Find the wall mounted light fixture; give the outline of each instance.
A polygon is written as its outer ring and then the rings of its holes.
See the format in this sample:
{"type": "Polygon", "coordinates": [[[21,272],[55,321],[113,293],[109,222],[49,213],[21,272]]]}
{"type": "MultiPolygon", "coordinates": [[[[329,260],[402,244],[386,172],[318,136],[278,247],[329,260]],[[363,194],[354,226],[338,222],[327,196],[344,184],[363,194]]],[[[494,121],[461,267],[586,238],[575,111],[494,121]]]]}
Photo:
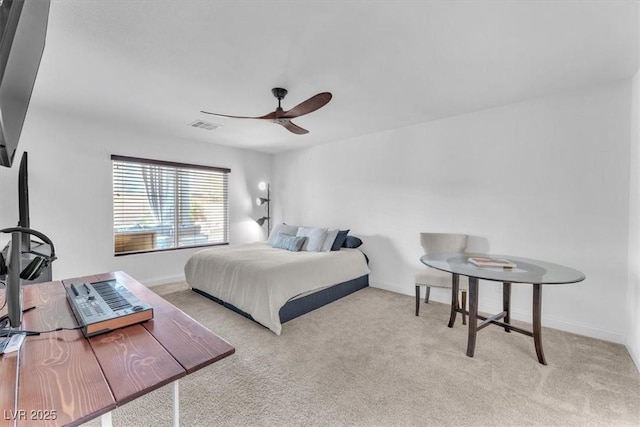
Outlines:
{"type": "Polygon", "coordinates": [[[262,191],[267,191],[266,198],[260,197],[256,197],[256,204],[259,206],[266,204],[266,215],[256,220],[256,222],[261,226],[265,225],[264,224],[266,220],[267,224],[267,235],[268,237],[271,229],[270,205],[271,203],[270,187],[270,183],[260,182],[258,188],[262,191]]]}

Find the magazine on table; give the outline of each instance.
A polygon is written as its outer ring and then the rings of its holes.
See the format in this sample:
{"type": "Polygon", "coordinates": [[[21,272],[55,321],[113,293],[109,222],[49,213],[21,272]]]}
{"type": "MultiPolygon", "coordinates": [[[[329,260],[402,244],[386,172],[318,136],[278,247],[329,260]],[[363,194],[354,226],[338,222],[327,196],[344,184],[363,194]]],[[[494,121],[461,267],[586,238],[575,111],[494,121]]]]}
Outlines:
{"type": "Polygon", "coordinates": [[[479,267],[494,267],[511,268],[515,268],[516,264],[508,259],[498,258],[476,257],[469,257],[467,261],[479,267]]]}

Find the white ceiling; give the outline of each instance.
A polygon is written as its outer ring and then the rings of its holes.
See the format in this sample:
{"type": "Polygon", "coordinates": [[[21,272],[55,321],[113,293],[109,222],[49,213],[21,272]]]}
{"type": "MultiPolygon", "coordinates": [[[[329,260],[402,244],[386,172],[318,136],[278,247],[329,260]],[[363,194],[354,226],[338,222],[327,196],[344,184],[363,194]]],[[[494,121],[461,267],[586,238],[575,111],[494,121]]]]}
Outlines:
{"type": "Polygon", "coordinates": [[[99,1],[51,0],[48,36],[32,103],[76,115],[97,117],[114,126],[134,126],[157,134],[258,150],[272,153],[404,126],[633,76],[638,68],[638,1],[348,1],[220,1],[154,0],[99,1]],[[274,110],[277,103],[270,90],[277,85],[290,90],[282,105],[287,110],[322,90],[333,92],[333,100],[322,109],[293,121],[311,132],[299,137],[268,121],[228,119],[200,114],[202,109],[232,115],[262,115],[274,110]],[[190,128],[186,125],[198,118],[224,125],[215,131],[190,128]]]}

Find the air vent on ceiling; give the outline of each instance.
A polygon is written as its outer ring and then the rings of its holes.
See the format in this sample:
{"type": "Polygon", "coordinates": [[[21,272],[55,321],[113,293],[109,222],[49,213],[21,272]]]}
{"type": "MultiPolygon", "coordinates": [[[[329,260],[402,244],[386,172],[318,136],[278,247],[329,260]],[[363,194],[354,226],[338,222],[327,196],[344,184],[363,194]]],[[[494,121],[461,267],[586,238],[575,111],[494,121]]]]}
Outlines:
{"type": "Polygon", "coordinates": [[[222,126],[223,125],[203,121],[201,120],[197,120],[193,122],[188,125],[195,128],[198,128],[208,130],[215,130],[218,128],[222,126]]]}

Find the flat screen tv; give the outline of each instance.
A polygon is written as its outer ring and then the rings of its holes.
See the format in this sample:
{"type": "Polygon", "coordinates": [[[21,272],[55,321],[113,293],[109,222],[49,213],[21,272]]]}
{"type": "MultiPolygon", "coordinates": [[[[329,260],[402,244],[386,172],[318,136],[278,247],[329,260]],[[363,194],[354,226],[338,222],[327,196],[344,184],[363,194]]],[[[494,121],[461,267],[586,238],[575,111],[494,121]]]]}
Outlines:
{"type": "Polygon", "coordinates": [[[7,254],[6,263],[7,271],[5,296],[8,313],[7,313],[10,326],[14,328],[20,327],[22,320],[22,291],[20,279],[21,265],[21,233],[13,231],[11,240],[7,248],[7,254]]]}
{"type": "Polygon", "coordinates": [[[0,156],[0,166],[11,167],[21,133],[44,48],[50,5],[49,0],[0,0],[0,156]]]}
{"type": "MultiPolygon", "coordinates": [[[[18,182],[19,214],[18,227],[30,228],[29,202],[28,179],[28,153],[25,151],[22,156],[19,169],[18,182]]],[[[26,233],[22,233],[22,252],[31,252],[31,245],[30,236],[26,233]]]]}

